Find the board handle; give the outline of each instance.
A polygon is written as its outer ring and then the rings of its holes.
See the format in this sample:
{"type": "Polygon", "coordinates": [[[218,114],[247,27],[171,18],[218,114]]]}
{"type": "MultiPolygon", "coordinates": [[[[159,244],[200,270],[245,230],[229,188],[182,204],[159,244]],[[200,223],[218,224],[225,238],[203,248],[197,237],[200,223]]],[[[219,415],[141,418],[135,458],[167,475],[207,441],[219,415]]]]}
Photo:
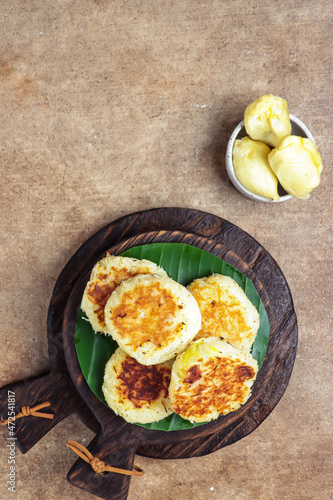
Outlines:
{"type": "Polygon", "coordinates": [[[3,421],[7,420],[10,417],[7,425],[9,434],[16,442],[21,452],[25,453],[29,450],[48,432],[63,419],[75,411],[82,405],[82,401],[73,384],[66,369],[62,371],[53,371],[37,376],[17,381],[0,388],[0,414],[3,421]],[[39,413],[53,415],[52,419],[39,416],[29,415],[14,419],[13,415],[22,414],[22,408],[32,408],[47,402],[51,404],[49,406],[39,410],[39,413]]]}
{"type": "MultiPolygon", "coordinates": [[[[127,500],[128,492],[131,476],[109,471],[99,473],[95,471],[91,462],[91,458],[95,459],[94,465],[98,462],[102,469],[103,465],[124,470],[125,471],[133,471],[134,458],[137,446],[135,440],[130,438],[125,442],[123,442],[123,435],[112,426],[111,428],[104,430],[95,437],[86,450],[85,454],[88,460],[84,459],[80,457],[71,468],[67,476],[69,483],[93,494],[101,498],[109,500],[127,500]]],[[[68,442],[69,446],[73,442],[68,442]]]]}

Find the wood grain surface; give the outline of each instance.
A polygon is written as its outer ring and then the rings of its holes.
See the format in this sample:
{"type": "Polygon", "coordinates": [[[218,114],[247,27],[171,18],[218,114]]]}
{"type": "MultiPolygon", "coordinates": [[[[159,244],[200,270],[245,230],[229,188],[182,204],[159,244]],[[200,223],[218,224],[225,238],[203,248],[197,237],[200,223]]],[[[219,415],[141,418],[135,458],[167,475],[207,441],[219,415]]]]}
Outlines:
{"type": "MultiPolygon", "coordinates": [[[[286,392],[268,418],[251,434],[219,450],[219,444],[228,437],[215,434],[169,446],[170,460],[160,460],[159,444],[138,447],[135,463],[146,472],[142,478],[131,478],[127,500],[279,500],[331,500],[333,496],[332,470],[332,414],[333,388],[329,375],[332,365],[332,296],[329,277],[333,271],[332,191],[333,177],[331,162],[333,91],[333,9],[331,0],[226,0],[222,1],[172,0],[78,0],[0,2],[1,38],[0,59],[1,255],[0,278],[0,385],[17,390],[17,404],[33,404],[41,396],[51,398],[50,390],[34,386],[17,388],[13,381],[27,382],[55,371],[48,359],[61,358],[61,326],[64,298],[76,284],[76,276],[68,276],[68,290],[60,294],[48,306],[60,272],[82,244],[104,226],[106,247],[143,232],[166,230],[186,232],[187,217],[166,228],[166,217],[147,228],[145,210],[157,207],[186,207],[220,216],[219,221],[202,214],[192,214],[192,233],[213,239],[222,230],[225,247],[232,223],[254,237],[270,254],[256,263],[255,245],[251,237],[240,233],[237,249],[261,282],[260,272],[272,277],[264,286],[273,308],[281,309],[281,299],[270,294],[273,288],[285,290],[285,282],[272,263],[272,255],[288,281],[296,311],[299,334],[296,361],[286,392]],[[290,113],[302,120],[314,136],[324,167],[319,185],[308,200],[293,199],[279,204],[259,204],[241,195],[230,182],[225,167],[226,144],[249,103],[268,92],[287,99],[290,113]],[[197,458],[175,458],[204,451],[206,445],[216,451],[197,458]],[[50,340],[46,338],[48,315],[50,340]]],[[[16,492],[8,492],[8,429],[1,428],[0,499],[92,500],[92,494],[68,484],[65,476],[77,457],[66,445],[69,438],[87,445],[102,428],[96,417],[91,430],[73,413],[57,423],[30,417],[16,422],[28,435],[36,427],[37,440],[50,424],[52,428],[23,455],[16,446],[16,492]]],[[[79,394],[68,373],[60,375],[59,383],[79,394]]],[[[86,424],[92,425],[93,413],[80,397],[86,424]]],[[[8,400],[0,392],[0,414],[6,419],[8,400]]],[[[277,348],[281,365],[288,357],[282,343],[277,348]]],[[[51,402],[60,419],[61,398],[51,402]]]]}
{"type": "MultiPolygon", "coordinates": [[[[55,415],[54,420],[34,419],[21,419],[15,429],[18,445],[23,453],[27,451],[56,424],[71,413],[76,412],[80,417],[97,435],[89,447],[92,454],[113,465],[122,468],[132,468],[135,453],[158,458],[184,458],[204,455],[237,441],[252,432],[263,421],[276,405],[286,388],[292,371],[297,346],[297,321],[289,288],[279,267],[265,249],[254,239],[236,226],[218,217],[203,212],[179,208],[162,208],[129,215],[111,223],[86,241],[68,262],[57,280],[50,303],[47,329],[51,370],[49,374],[6,386],[0,390],[0,402],[5,409],[8,388],[15,390],[17,405],[34,404],[48,400],[55,415]],[[252,281],[265,306],[271,326],[269,344],[264,362],[260,370],[249,401],[237,411],[208,424],[188,430],[168,432],[148,430],[128,423],[116,416],[94,396],[82,375],[75,351],[74,336],[77,312],[84,288],[94,263],[108,251],[116,255],[131,247],[152,242],[173,242],[186,243],[208,251],[237,268],[252,281]],[[69,378],[64,358],[73,382],[69,378]]],[[[127,496],[130,477],[111,473],[99,478],[86,463],[79,458],[69,473],[67,478],[71,483],[100,497],[124,500],[127,496]]]]}
{"type": "MultiPolygon", "coordinates": [[[[88,241],[79,251],[80,259],[75,255],[68,264],[69,268],[80,263],[80,276],[67,303],[64,316],[63,331],[66,359],[71,376],[82,397],[102,425],[102,433],[90,444],[89,451],[107,462],[125,468],[132,464],[135,451],[147,456],[162,458],[180,458],[204,455],[236,441],[253,431],[269,414],[280,399],[289,381],[296,353],[297,335],[296,318],[288,286],[279,268],[263,247],[240,229],[224,220],[201,212],[183,209],[156,209],[124,218],[105,228],[88,241]],[[76,355],[74,337],[77,310],[81,301],[82,294],[93,264],[107,251],[118,254],[130,247],[151,242],[180,242],[190,244],[209,251],[237,268],[252,280],[265,306],[271,325],[270,339],[265,360],[258,376],[251,399],[239,410],[204,426],[184,431],[166,432],[148,430],[125,423],[121,418],[114,415],[94,396],[83,378],[76,355]],[[143,228],[159,227],[170,228],[181,225],[181,230],[161,229],[142,233],[143,228]],[[114,235],[126,223],[126,232],[121,231],[120,240],[110,245],[114,235]],[[136,227],[137,221],[141,219],[145,221],[136,227]],[[273,291],[267,294],[266,285],[273,291]],[[83,258],[89,264],[84,267],[83,258]],[[207,237],[202,234],[209,234],[214,237],[207,237]]],[[[126,498],[129,481],[128,477],[111,474],[96,485],[95,475],[82,460],[78,460],[68,475],[70,482],[103,498],[109,498],[112,490],[115,500],[126,498]]],[[[71,269],[65,270],[65,276],[72,276],[71,269]]]]}

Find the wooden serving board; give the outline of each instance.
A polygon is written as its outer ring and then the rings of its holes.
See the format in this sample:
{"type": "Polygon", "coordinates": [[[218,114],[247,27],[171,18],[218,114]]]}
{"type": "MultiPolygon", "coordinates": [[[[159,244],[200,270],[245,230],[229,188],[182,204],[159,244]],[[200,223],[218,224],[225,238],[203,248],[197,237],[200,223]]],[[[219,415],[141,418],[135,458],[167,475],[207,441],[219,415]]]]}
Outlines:
{"type": "MultiPolygon", "coordinates": [[[[278,265],[265,249],[253,238],[236,226],[216,216],[195,210],[179,208],[161,208],[131,214],[111,223],[87,240],[72,257],[61,273],[55,286],[48,313],[47,332],[49,345],[50,373],[29,380],[8,385],[0,390],[0,414],[6,419],[7,390],[15,390],[17,407],[25,405],[33,406],[46,400],[50,401],[55,420],[47,420],[29,417],[17,421],[15,437],[22,452],[26,452],[58,422],[74,411],[97,436],[88,448],[102,460],[114,466],[131,467],[136,453],[151,457],[175,459],[205,455],[237,441],[250,433],[268,416],[284,393],[290,378],[296,353],[297,339],[297,322],[289,287],[278,265]],[[150,430],[128,424],[119,417],[115,417],[92,393],[83,378],[71,340],[71,333],[86,276],[99,258],[109,249],[116,254],[130,247],[157,241],[187,243],[207,250],[237,268],[253,282],[265,306],[269,318],[271,329],[269,344],[264,362],[260,370],[251,399],[239,410],[209,424],[184,431],[168,432],[150,430]],[[62,347],[65,336],[66,354],[62,347]],[[65,355],[70,373],[70,377],[66,368],[65,355]]],[[[127,496],[130,478],[111,473],[100,478],[79,458],[67,476],[70,482],[100,497],[124,500],[127,496]]]]}

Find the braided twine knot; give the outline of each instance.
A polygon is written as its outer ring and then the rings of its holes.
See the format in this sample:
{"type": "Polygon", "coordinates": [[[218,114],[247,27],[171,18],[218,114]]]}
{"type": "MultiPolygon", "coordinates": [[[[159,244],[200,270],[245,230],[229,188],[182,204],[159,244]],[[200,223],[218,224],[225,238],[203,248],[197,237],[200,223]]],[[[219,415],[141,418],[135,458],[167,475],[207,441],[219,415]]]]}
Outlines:
{"type": "Polygon", "coordinates": [[[10,421],[12,422],[18,419],[23,417],[32,416],[50,419],[54,419],[54,414],[47,413],[43,413],[38,411],[39,410],[46,407],[50,407],[52,403],[46,402],[39,404],[32,408],[30,406],[26,405],[22,407],[20,412],[14,417],[11,417],[5,420],[0,419],[0,425],[7,425],[10,421]]]}
{"type": "Polygon", "coordinates": [[[104,472],[112,472],[121,474],[125,475],[129,475],[142,476],[144,472],[139,468],[133,465],[133,470],[129,470],[117,468],[105,465],[105,463],[96,457],[95,457],[82,445],[72,440],[67,442],[67,446],[73,450],[76,454],[84,460],[91,465],[92,469],[98,474],[102,474],[104,472]]]}
{"type": "Polygon", "coordinates": [[[21,414],[22,412],[23,416],[30,416],[31,414],[31,408],[28,406],[23,406],[21,409],[21,414]]]}
{"type": "Polygon", "coordinates": [[[94,471],[99,474],[105,471],[105,463],[97,458],[98,457],[93,457],[89,462],[94,471]]]}

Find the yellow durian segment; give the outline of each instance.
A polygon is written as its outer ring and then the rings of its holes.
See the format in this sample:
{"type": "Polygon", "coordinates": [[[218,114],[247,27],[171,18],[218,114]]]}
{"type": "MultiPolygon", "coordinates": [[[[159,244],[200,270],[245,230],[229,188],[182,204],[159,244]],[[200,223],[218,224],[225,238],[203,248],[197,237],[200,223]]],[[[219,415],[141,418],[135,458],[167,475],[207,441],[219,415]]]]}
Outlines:
{"type": "Polygon", "coordinates": [[[283,187],[288,193],[295,197],[303,199],[309,198],[309,193],[320,184],[320,177],[323,167],[321,157],[314,142],[310,139],[296,136],[288,136],[283,139],[276,148],[272,150],[268,157],[269,164],[283,187]]]}
{"type": "Polygon", "coordinates": [[[259,141],[253,141],[248,136],[240,140],[235,140],[233,151],[233,162],[235,174],[240,182],[248,191],[275,201],[279,201],[278,188],[278,179],[269,166],[268,156],[271,151],[270,147],[259,141]]]}
{"type": "Polygon", "coordinates": [[[289,116],[288,105],[287,101],[280,97],[269,94],[261,97],[247,106],[244,116],[244,123],[247,134],[254,140],[260,141],[272,147],[276,147],[282,138],[291,134],[291,124],[289,116]]]}

